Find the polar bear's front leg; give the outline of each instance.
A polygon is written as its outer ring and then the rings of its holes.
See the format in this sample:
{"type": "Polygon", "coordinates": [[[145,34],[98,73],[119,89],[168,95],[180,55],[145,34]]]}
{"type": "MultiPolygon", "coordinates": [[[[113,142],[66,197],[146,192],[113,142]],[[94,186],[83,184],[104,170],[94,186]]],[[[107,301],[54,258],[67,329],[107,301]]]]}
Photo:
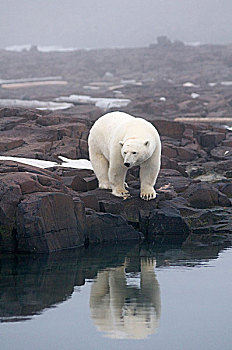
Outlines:
{"type": "Polygon", "coordinates": [[[160,168],[160,156],[154,154],[154,155],[142,164],[140,166],[140,180],[141,184],[140,197],[145,200],[151,200],[156,198],[156,190],[155,192],[154,187],[160,168]]]}
{"type": "Polygon", "coordinates": [[[125,185],[125,179],[127,170],[125,167],[118,164],[114,165],[111,165],[109,169],[109,180],[111,184],[112,190],[112,194],[116,196],[126,198],[129,196],[129,192],[126,190],[125,185]]]}

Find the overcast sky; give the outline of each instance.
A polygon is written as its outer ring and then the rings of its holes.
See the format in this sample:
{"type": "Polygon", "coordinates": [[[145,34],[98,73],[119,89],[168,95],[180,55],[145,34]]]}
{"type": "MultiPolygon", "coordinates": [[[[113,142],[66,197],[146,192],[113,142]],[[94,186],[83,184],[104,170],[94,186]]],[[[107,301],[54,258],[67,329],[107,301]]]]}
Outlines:
{"type": "Polygon", "coordinates": [[[0,0],[0,47],[19,44],[52,45],[72,46],[82,48],[130,46],[145,46],[156,41],[156,37],[160,35],[166,35],[173,40],[192,41],[190,42],[200,41],[204,43],[227,43],[232,42],[232,0],[101,0],[0,0]]]}

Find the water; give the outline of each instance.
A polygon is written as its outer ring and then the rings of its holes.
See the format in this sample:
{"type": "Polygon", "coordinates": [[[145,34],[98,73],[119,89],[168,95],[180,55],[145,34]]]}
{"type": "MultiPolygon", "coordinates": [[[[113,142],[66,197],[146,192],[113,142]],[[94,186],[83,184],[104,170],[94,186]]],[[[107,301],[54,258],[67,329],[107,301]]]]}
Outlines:
{"type": "Polygon", "coordinates": [[[217,247],[205,248],[192,250],[167,247],[160,249],[151,246],[123,245],[123,247],[98,246],[94,248],[66,251],[46,256],[2,255],[0,261],[0,350],[36,350],[125,349],[206,350],[231,349],[232,335],[232,298],[232,280],[231,275],[232,249],[221,250],[217,247]]]}

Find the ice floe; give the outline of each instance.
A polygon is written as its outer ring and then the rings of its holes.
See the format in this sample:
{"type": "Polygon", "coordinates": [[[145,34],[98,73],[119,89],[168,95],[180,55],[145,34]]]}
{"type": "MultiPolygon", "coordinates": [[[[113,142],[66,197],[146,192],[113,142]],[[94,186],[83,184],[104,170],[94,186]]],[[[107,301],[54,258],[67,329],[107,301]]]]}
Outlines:
{"type": "Polygon", "coordinates": [[[29,165],[34,166],[41,168],[48,168],[56,166],[80,169],[88,169],[92,170],[93,169],[90,161],[86,159],[78,159],[74,160],[61,156],[58,157],[62,160],[62,164],[58,164],[57,162],[42,160],[26,158],[17,157],[5,156],[0,156],[0,160],[6,160],[18,162],[29,165]]]}
{"type": "Polygon", "coordinates": [[[35,100],[29,100],[9,99],[0,99],[0,107],[15,107],[30,108],[34,108],[40,110],[51,110],[53,111],[58,110],[62,110],[67,109],[73,107],[73,104],[64,102],[60,103],[56,102],[47,102],[35,100]]]}
{"type": "Polygon", "coordinates": [[[72,95],[68,96],[62,96],[55,99],[55,101],[62,102],[67,102],[75,104],[92,104],[100,108],[105,110],[106,109],[117,108],[126,107],[131,101],[130,99],[126,99],[108,98],[94,98],[90,96],[82,95],[72,95]]]}

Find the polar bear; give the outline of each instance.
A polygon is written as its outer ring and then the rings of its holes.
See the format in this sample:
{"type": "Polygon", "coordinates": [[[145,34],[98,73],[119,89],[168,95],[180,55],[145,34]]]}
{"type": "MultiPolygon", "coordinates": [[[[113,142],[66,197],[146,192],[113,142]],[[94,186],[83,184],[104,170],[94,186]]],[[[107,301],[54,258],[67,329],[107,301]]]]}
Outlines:
{"type": "Polygon", "coordinates": [[[150,200],[156,198],[156,194],[154,187],[160,169],[161,147],[161,143],[159,135],[157,131],[153,125],[144,119],[135,117],[123,112],[110,112],[99,118],[94,124],[90,131],[88,140],[90,160],[99,182],[99,188],[104,189],[112,189],[112,194],[116,196],[125,198],[129,197],[129,193],[125,187],[125,181],[127,170],[134,166],[140,166],[140,183],[141,181],[140,197],[145,200],[150,200]]]}

